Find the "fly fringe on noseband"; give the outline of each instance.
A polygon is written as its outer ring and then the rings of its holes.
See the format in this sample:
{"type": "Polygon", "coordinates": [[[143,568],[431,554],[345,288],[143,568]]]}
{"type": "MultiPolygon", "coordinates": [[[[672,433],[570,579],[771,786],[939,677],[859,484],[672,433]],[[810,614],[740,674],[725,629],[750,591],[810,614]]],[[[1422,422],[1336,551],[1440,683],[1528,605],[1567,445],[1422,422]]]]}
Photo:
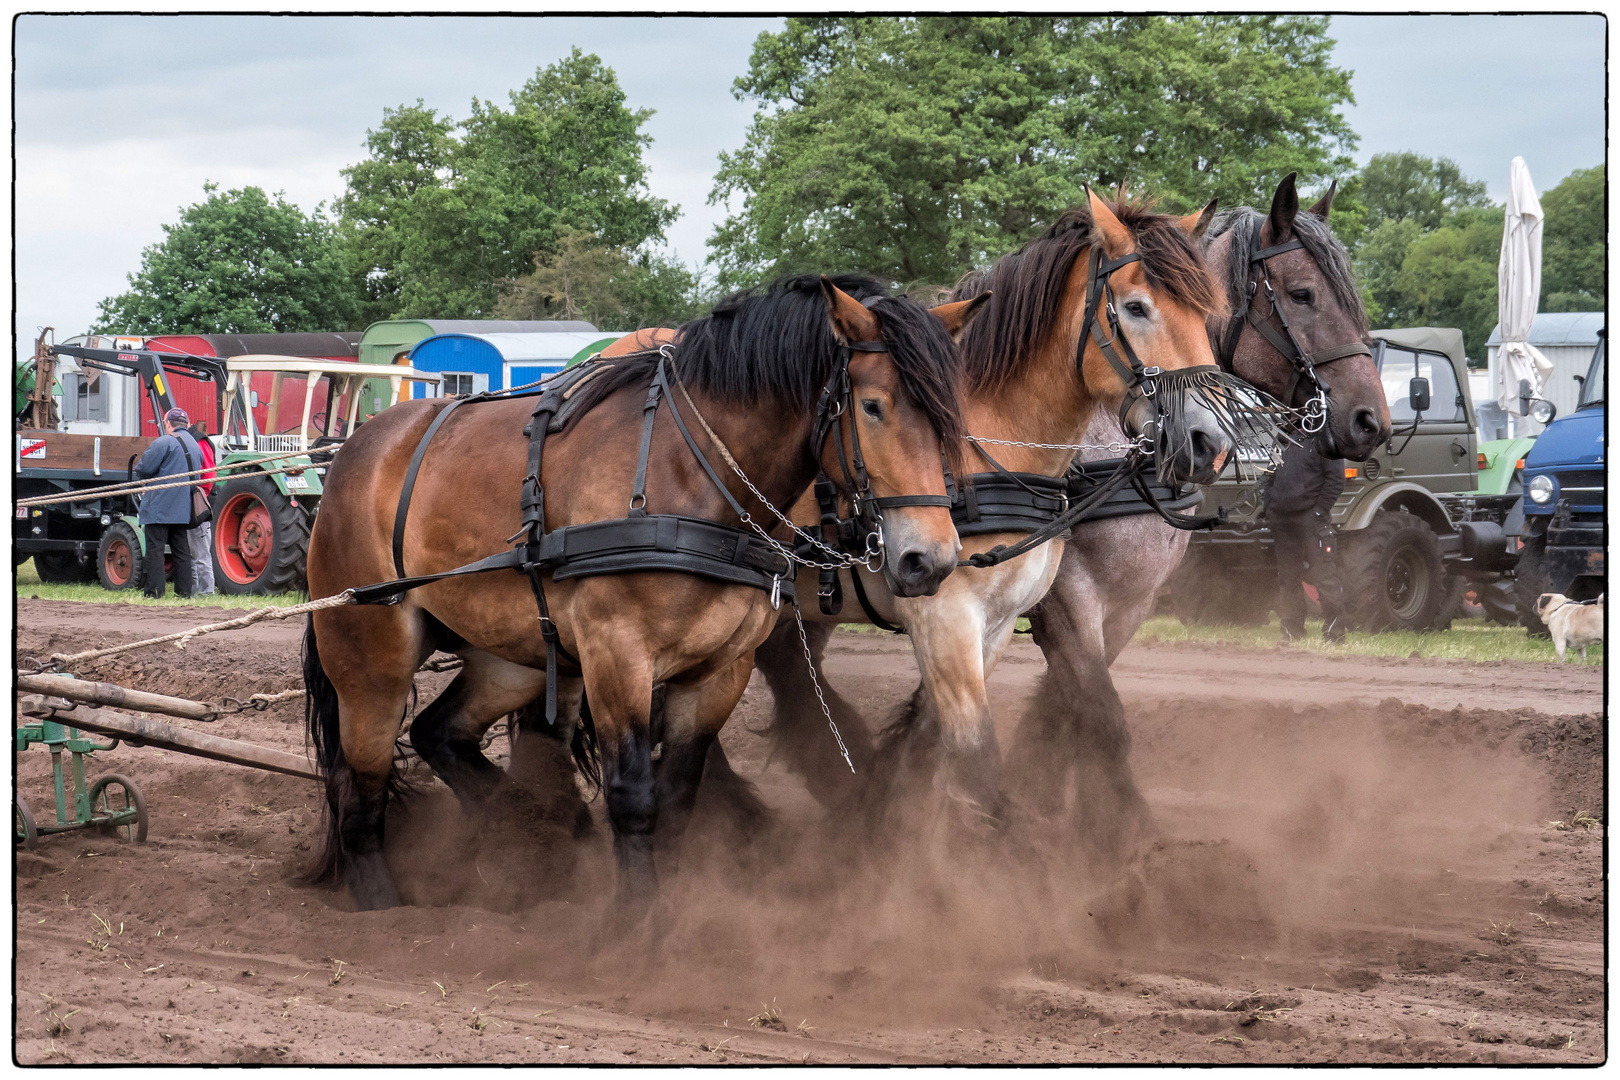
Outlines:
{"type": "Polygon", "coordinates": [[[1156,375],[1153,395],[1142,395],[1158,410],[1153,422],[1160,426],[1153,438],[1160,482],[1171,481],[1170,470],[1177,453],[1190,439],[1189,414],[1194,403],[1203,407],[1230,442],[1236,458],[1269,473],[1280,464],[1283,445],[1297,441],[1293,433],[1298,430],[1299,412],[1233,375],[1210,365],[1169,371],[1156,375]]]}

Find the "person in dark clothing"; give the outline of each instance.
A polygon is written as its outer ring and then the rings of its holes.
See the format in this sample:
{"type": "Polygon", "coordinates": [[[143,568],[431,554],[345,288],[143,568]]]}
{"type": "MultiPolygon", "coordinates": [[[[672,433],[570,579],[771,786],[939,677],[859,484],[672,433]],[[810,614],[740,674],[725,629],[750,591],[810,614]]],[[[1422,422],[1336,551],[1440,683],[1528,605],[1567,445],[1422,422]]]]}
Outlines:
{"type": "MultiPolygon", "coordinates": [[[[190,536],[192,513],[192,487],[177,486],[148,491],[141,496],[137,517],[144,531],[143,586],[147,597],[160,598],[165,594],[166,583],[164,551],[166,544],[174,557],[176,594],[188,598],[193,594],[194,575],[190,536]]],[[[136,466],[134,471],[136,478],[180,477],[203,467],[202,453],[195,439],[187,429],[190,419],[182,409],[172,407],[163,419],[166,434],[153,441],[136,466]]]]}
{"type": "Polygon", "coordinates": [[[1306,602],[1303,583],[1307,581],[1317,589],[1324,617],[1323,637],[1331,643],[1345,640],[1345,602],[1336,559],[1337,536],[1330,520],[1330,510],[1345,486],[1344,459],[1324,459],[1310,443],[1287,446],[1281,466],[1272,474],[1265,491],[1265,518],[1273,539],[1278,578],[1277,608],[1285,642],[1304,637],[1306,602]]]}

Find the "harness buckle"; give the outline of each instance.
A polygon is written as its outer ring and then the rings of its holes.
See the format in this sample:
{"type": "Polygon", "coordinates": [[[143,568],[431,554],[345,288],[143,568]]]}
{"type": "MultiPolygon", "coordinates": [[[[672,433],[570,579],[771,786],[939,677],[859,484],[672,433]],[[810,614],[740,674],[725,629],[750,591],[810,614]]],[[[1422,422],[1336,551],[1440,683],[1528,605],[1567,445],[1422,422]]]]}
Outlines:
{"type": "Polygon", "coordinates": [[[646,505],[646,494],[637,492],[633,495],[629,503],[629,510],[634,511],[640,509],[644,509],[646,505]]]}
{"type": "Polygon", "coordinates": [[[772,585],[770,596],[771,604],[773,610],[779,610],[781,603],[781,575],[774,575],[772,585]]]}
{"type": "Polygon", "coordinates": [[[1143,368],[1141,374],[1141,386],[1143,395],[1149,398],[1153,397],[1158,393],[1157,378],[1163,374],[1163,369],[1156,365],[1143,368]]]}

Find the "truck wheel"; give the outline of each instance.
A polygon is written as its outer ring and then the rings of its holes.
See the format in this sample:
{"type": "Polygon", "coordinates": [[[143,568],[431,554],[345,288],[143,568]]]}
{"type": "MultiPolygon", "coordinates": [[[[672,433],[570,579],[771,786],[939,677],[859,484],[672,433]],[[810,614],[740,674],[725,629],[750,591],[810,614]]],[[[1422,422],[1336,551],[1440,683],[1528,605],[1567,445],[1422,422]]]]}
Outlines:
{"type": "Polygon", "coordinates": [[[1446,597],[1445,576],[1437,537],[1422,519],[1403,511],[1378,513],[1367,528],[1341,536],[1342,583],[1353,623],[1370,632],[1386,630],[1428,630],[1435,626],[1446,597]]]}
{"type": "Polygon", "coordinates": [[[1471,585],[1468,579],[1459,574],[1449,574],[1444,577],[1444,591],[1440,609],[1435,618],[1432,628],[1438,631],[1451,629],[1454,619],[1466,617],[1466,595],[1471,585]]]}
{"type": "Polygon", "coordinates": [[[42,582],[49,584],[81,584],[94,579],[96,569],[88,563],[81,563],[74,552],[47,552],[34,555],[36,570],[42,582]]]}
{"type": "Polygon", "coordinates": [[[142,583],[142,558],[140,541],[134,530],[127,522],[116,520],[105,529],[99,543],[95,569],[101,585],[106,589],[116,591],[140,588],[142,583]]]}
{"type": "Polygon", "coordinates": [[[271,478],[261,475],[237,476],[216,488],[213,501],[213,551],[216,585],[222,593],[239,595],[276,593],[302,588],[310,525],[304,512],[276,488],[271,478]]]}
{"type": "Polygon", "coordinates": [[[1267,623],[1276,594],[1274,575],[1233,568],[1227,560],[1213,552],[1195,549],[1185,559],[1172,578],[1170,585],[1170,606],[1183,625],[1225,625],[1258,626],[1267,623]]]}
{"type": "Polygon", "coordinates": [[[1546,536],[1526,536],[1515,568],[1515,605],[1519,624],[1526,628],[1529,637],[1550,638],[1550,632],[1537,614],[1536,604],[1541,594],[1553,591],[1546,562],[1546,536]]]}

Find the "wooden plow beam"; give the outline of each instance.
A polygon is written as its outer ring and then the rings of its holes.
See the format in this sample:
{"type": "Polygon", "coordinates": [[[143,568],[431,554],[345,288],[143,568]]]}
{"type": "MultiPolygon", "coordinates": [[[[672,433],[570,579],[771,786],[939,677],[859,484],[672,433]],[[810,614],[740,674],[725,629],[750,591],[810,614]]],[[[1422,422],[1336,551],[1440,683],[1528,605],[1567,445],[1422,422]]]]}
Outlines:
{"type": "Polygon", "coordinates": [[[17,676],[18,689],[28,693],[57,697],[81,703],[165,714],[205,722],[217,719],[217,712],[204,704],[181,698],[139,691],[109,683],[85,681],[61,675],[41,674],[24,674],[17,676]]]}
{"type": "Polygon", "coordinates": [[[82,706],[67,708],[38,695],[24,695],[19,698],[19,712],[28,716],[45,718],[70,727],[116,737],[133,745],[143,745],[313,780],[325,779],[306,758],[300,755],[180,728],[158,721],[109,710],[82,706]]]}

